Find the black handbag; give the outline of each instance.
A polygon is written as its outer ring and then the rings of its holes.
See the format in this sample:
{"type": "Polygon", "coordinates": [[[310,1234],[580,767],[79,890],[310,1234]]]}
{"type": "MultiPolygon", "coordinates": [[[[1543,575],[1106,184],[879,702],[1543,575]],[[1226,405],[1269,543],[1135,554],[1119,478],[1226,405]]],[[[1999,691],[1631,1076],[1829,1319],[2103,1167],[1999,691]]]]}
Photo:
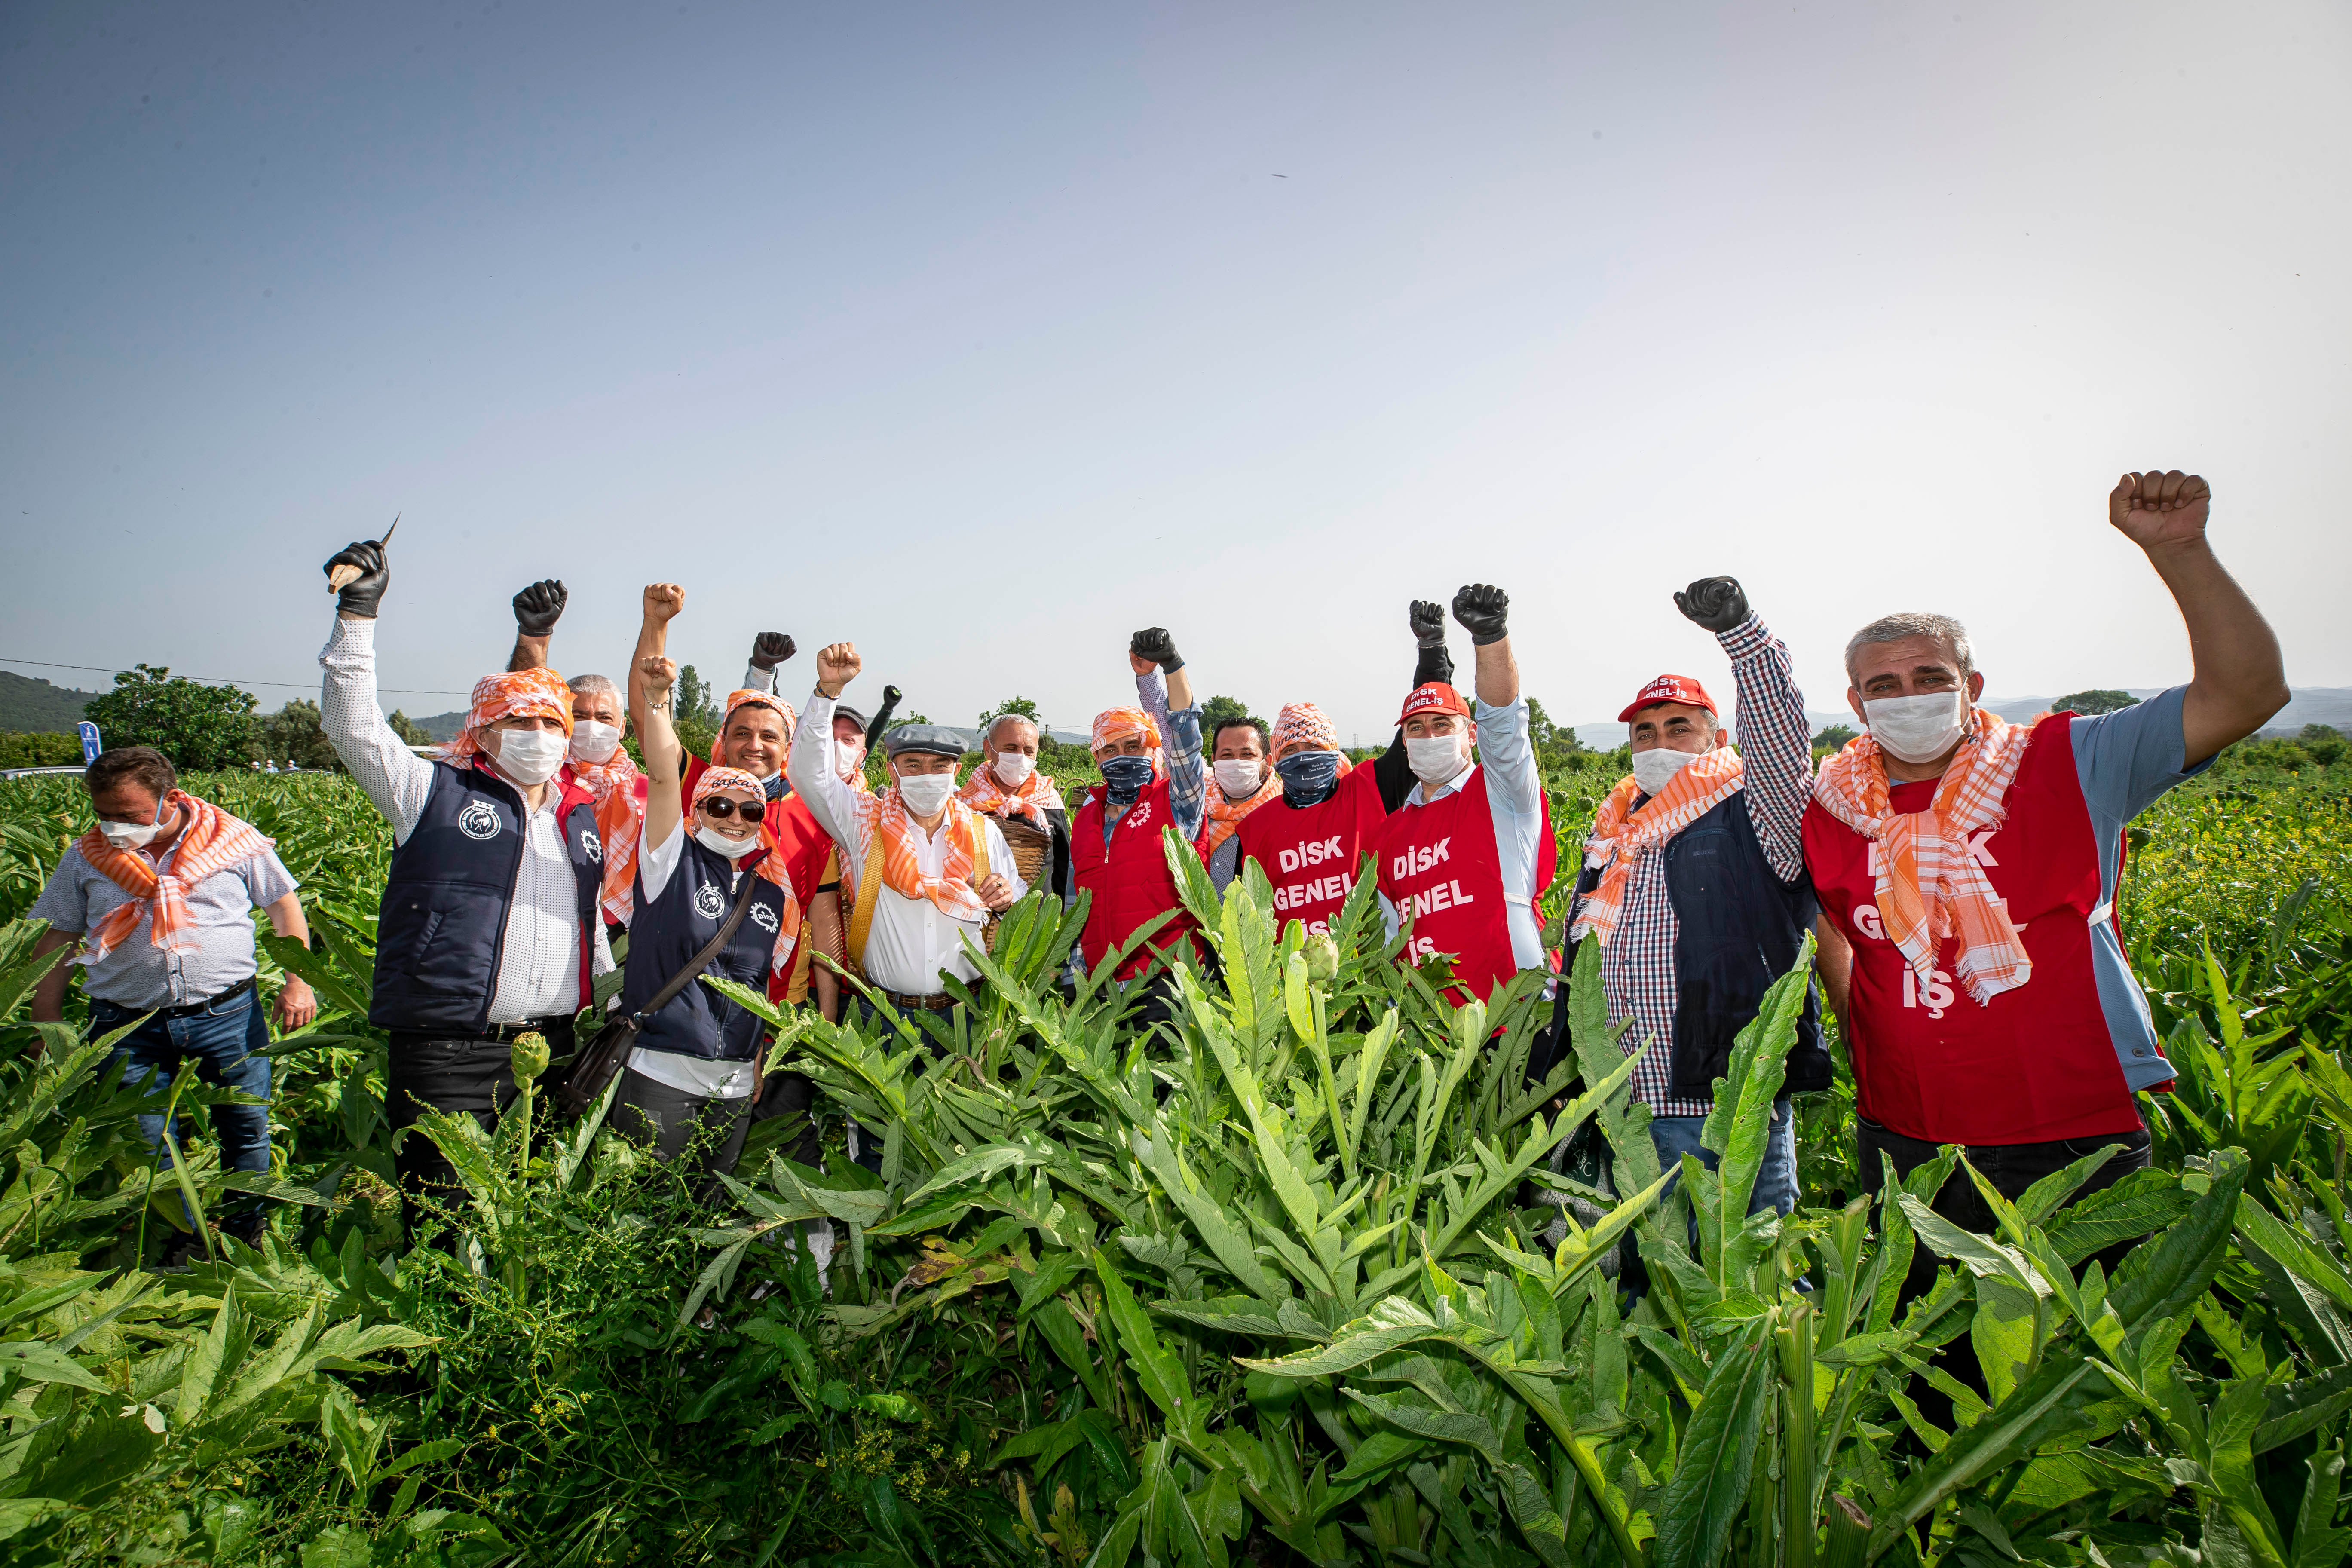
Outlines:
{"type": "Polygon", "coordinates": [[[555,1096],[563,1114],[577,1118],[597,1103],[625,1064],[640,1033],[640,1020],[669,1005],[719,955],[737,931],[756,893],[758,878],[750,871],[742,873],[742,888],[715,936],[636,1013],[610,1019],[579,1056],[555,1096]]]}

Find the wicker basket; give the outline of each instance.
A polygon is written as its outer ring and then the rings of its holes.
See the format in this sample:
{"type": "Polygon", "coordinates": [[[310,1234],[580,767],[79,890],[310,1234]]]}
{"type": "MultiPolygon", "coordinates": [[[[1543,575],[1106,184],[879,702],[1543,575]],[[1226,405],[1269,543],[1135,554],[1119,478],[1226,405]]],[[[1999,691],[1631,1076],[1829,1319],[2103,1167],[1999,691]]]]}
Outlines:
{"type": "MultiPolygon", "coordinates": [[[[1024,816],[992,817],[1003,834],[1023,882],[1033,891],[1043,884],[1043,879],[1050,876],[1053,843],[1052,835],[1031,825],[1024,816]]],[[[985,926],[984,943],[992,947],[999,919],[992,913],[985,926]]]]}

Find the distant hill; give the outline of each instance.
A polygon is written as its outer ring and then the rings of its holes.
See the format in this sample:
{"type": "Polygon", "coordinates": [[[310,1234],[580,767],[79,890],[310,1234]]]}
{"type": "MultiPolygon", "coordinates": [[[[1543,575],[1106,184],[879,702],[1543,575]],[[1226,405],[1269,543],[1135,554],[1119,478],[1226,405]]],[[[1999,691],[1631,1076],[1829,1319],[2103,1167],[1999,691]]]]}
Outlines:
{"type": "Polygon", "coordinates": [[[83,716],[83,706],[100,693],[54,686],[49,680],[0,670],[0,731],[26,733],[55,732],[70,734],[83,716]]]}
{"type": "MultiPolygon", "coordinates": [[[[2309,723],[2329,724],[2352,734],[2352,688],[2291,688],[2291,702],[2261,731],[2266,735],[2292,735],[2309,723]]],[[[1610,721],[1577,724],[1576,732],[1584,744],[1598,749],[1612,749],[1625,742],[1625,725],[1610,721]]],[[[1996,700],[1988,706],[2011,721],[2026,719],[2045,710],[2053,699],[2044,696],[1996,700]]],[[[1816,732],[1831,723],[1853,724],[1852,714],[1843,710],[1808,710],[1807,718],[1816,732]]],[[[2163,689],[2123,689],[2131,696],[2143,700],[2158,695],[2163,689]]]]}
{"type": "Polygon", "coordinates": [[[437,742],[446,742],[454,740],[467,716],[466,710],[457,710],[439,714],[422,716],[412,716],[414,721],[437,742]]]}

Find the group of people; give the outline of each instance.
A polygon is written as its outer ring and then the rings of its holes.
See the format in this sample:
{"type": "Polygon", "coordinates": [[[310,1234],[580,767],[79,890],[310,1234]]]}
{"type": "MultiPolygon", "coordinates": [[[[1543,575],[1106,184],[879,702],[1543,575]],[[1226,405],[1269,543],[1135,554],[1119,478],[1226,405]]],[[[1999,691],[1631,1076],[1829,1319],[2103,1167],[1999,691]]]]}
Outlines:
{"type": "MultiPolygon", "coordinates": [[[[1416,663],[1386,751],[1354,763],[1313,701],[1204,730],[1183,657],[1162,627],[1130,639],[1136,700],[1096,715],[1089,743],[1101,776],[1072,805],[1038,763],[1040,731],[1018,713],[988,723],[968,777],[963,733],[850,705],[862,658],[847,641],[815,654],[814,686],[797,710],[776,689],[793,639],[761,632],[708,757],[685,756],[668,711],[677,672],[665,647],[684,589],[653,584],[625,680],[557,674],[548,653],[565,595],[552,580],[523,590],[509,668],[481,679],[459,736],[430,761],[399,741],[377,707],[373,635],[390,580],[381,544],[355,542],[327,563],[339,595],[320,706],[326,736],[394,830],[370,1019],[392,1035],[390,1119],[406,1127],[427,1107],[488,1117],[512,1094],[509,1042],[536,1029],[562,1057],[625,928],[628,968],[615,1006],[639,1027],[614,1102],[614,1125],[671,1159],[688,1150],[724,1168],[753,1115],[808,1113],[805,1081],[764,1077],[761,1020],[704,984],[646,1009],[673,976],[698,965],[792,1004],[876,1020],[952,1009],[992,921],[1034,890],[1089,904],[1079,952],[1146,1019],[1169,1016],[1168,967],[1201,952],[1162,844],[1171,826],[1221,885],[1255,860],[1273,887],[1276,916],[1326,931],[1361,875],[1374,878],[1392,953],[1466,1001],[1526,971],[1556,972],[1538,913],[1558,860],[1500,587],[1465,585],[1449,607],[1473,645],[1470,693],[1456,689],[1439,604],[1411,605],[1416,663]],[[884,783],[869,787],[865,761],[878,744],[884,783]]],[[[1573,871],[1566,942],[1597,942],[1609,1016],[1628,1051],[1652,1047],[1632,1079],[1662,1161],[1694,1153],[1736,1037],[1814,933],[1820,954],[1751,1206],[1790,1209],[1798,1193],[1790,1095],[1830,1086],[1822,1007],[1839,1016],[1855,1078],[1863,1169],[1907,1171],[1954,1142],[2008,1195],[2105,1142],[2122,1144],[2094,1188],[2146,1162],[2148,1140],[2133,1096],[2171,1079],[2112,915],[2126,822],[2287,700],[2276,638],[2207,544],[2210,489],[2195,475],[2126,473],[2109,497],[2110,523],[2143,550],[2184,616],[2196,668],[2191,682],[2116,713],[2009,722],[1979,704],[1985,679],[1958,622],[1919,613],[1874,619],[1846,642],[1847,700],[1863,731],[1817,769],[1789,654],[1730,576],[1701,578],[1673,598],[1731,662],[1732,719],[1696,679],[1660,674],[1622,708],[1633,766],[1600,808],[1573,871]]],[[[202,853],[135,835],[184,811],[185,831],[222,815],[108,757],[89,771],[100,821],[42,897],[55,942],[79,938],[92,999],[118,1011],[226,1005],[169,963],[113,961],[152,909],[153,949],[176,951],[198,891],[222,910],[247,897],[299,935],[299,905],[266,845],[235,866],[215,826],[202,853]]],[[[415,1188],[452,1180],[429,1140],[407,1138],[398,1161],[415,1188]]],[[[1971,1184],[1956,1181],[1937,1206],[1973,1229],[1993,1223],[1971,1184]]],[[[173,1049],[151,1022],[123,1047],[148,1072],[173,1049]]],[[[250,934],[211,976],[251,986],[250,934]]],[[[37,1003],[55,1017],[61,980],[37,1003]]]]}

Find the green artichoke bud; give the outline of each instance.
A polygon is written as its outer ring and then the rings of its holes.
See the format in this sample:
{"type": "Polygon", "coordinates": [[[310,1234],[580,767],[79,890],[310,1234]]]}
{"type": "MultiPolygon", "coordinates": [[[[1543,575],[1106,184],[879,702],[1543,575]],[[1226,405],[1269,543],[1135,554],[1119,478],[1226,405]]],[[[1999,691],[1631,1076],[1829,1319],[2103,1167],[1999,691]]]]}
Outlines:
{"type": "Polygon", "coordinates": [[[1303,949],[1309,981],[1327,982],[1336,977],[1339,968],[1339,955],[1335,942],[1328,935],[1314,935],[1307,939],[1303,949]]]}
{"type": "Polygon", "coordinates": [[[536,1031],[526,1031],[512,1041],[510,1050],[510,1060],[513,1076],[520,1085],[535,1080],[544,1074],[551,1061],[551,1050],[545,1037],[536,1031]]]}

